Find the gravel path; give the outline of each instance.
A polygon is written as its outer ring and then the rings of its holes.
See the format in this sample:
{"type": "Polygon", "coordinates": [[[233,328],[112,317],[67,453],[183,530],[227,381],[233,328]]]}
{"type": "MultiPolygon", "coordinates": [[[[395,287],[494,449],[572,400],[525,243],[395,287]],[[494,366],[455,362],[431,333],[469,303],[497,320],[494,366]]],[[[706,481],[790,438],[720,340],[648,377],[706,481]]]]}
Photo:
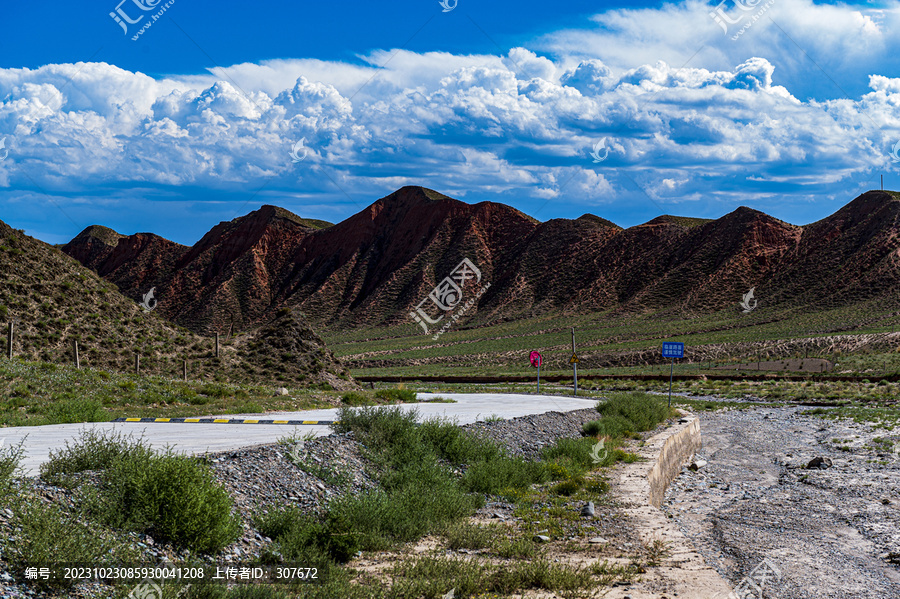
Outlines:
{"type": "Polygon", "coordinates": [[[900,432],[880,431],[846,420],[833,421],[799,414],[806,408],[760,408],[700,414],[703,447],[697,457],[709,462],[697,472],[685,469],[669,488],[663,508],[674,519],[708,562],[735,586],[765,559],[779,569],[780,577],[770,577],[762,589],[768,599],[899,599],[900,593],[900,461],[897,456],[866,447],[874,436],[900,439],[900,432]],[[830,458],[834,464],[828,469],[806,469],[810,460],[818,456],[830,458]],[[847,451],[839,449],[834,439],[851,439],[847,451]]]}

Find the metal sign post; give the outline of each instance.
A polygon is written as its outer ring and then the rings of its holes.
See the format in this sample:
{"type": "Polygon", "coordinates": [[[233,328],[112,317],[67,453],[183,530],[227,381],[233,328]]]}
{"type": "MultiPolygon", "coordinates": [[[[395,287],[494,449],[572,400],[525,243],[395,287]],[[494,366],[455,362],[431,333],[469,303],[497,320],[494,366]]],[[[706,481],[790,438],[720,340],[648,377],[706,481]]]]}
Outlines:
{"type": "Polygon", "coordinates": [[[536,351],[532,351],[529,356],[530,362],[532,366],[537,368],[537,392],[540,393],[540,369],[542,362],[542,355],[536,351]]]}
{"type": "Polygon", "coordinates": [[[578,387],[577,384],[577,369],[578,359],[575,347],[575,327],[572,327],[572,356],[570,362],[573,366],[574,395],[577,396],[578,387]]]}
{"type": "Polygon", "coordinates": [[[670,357],[672,360],[670,368],[670,376],[669,395],[668,406],[671,407],[671,393],[675,358],[684,358],[684,343],[680,342],[663,342],[662,347],[662,357],[670,357]]]}

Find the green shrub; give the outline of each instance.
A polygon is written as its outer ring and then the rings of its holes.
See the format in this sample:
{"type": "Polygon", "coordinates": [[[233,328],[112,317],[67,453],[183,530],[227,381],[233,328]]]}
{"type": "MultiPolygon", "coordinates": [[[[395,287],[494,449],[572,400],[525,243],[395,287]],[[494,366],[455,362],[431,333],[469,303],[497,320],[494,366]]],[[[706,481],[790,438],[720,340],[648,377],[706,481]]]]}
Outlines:
{"type": "Polygon", "coordinates": [[[363,406],[371,406],[374,402],[369,397],[362,393],[354,392],[348,392],[343,395],[341,399],[342,403],[348,406],[354,407],[363,406]]]}
{"type": "Polygon", "coordinates": [[[329,507],[329,515],[333,514],[349,526],[349,530],[358,535],[362,550],[384,550],[396,543],[416,540],[422,536],[445,528],[450,522],[471,514],[483,503],[483,499],[467,494],[448,476],[442,480],[418,481],[411,480],[389,492],[377,491],[355,496],[344,496],[329,507]]]}
{"type": "Polygon", "coordinates": [[[580,478],[570,478],[570,479],[562,481],[551,487],[550,491],[557,495],[570,496],[577,492],[581,487],[582,482],[580,478]]]}
{"type": "Polygon", "coordinates": [[[103,488],[94,499],[93,510],[103,521],[112,526],[152,533],[155,538],[202,552],[212,552],[222,548],[238,538],[241,530],[239,518],[231,514],[232,501],[226,490],[216,482],[211,471],[191,457],[168,453],[161,456],[150,456],[135,454],[114,460],[106,472],[103,488]]]}
{"type": "Polygon", "coordinates": [[[346,432],[353,431],[355,436],[366,446],[379,455],[382,462],[391,465],[401,465],[415,462],[426,450],[422,437],[418,432],[416,423],[419,413],[415,409],[406,411],[398,407],[364,407],[359,409],[341,408],[338,413],[338,423],[332,426],[338,432],[346,432]]]}
{"type": "Polygon", "coordinates": [[[201,386],[199,390],[199,393],[213,398],[222,399],[230,396],[231,394],[225,386],[219,384],[209,383],[201,386]]]}
{"type": "Polygon", "coordinates": [[[6,446],[0,447],[0,500],[8,496],[12,489],[12,481],[18,470],[21,459],[24,454],[24,440],[17,445],[6,446]]]}
{"type": "Polygon", "coordinates": [[[437,456],[456,464],[469,464],[481,461],[487,461],[499,458],[504,455],[502,449],[495,443],[477,436],[462,429],[452,420],[439,418],[431,418],[420,424],[419,431],[426,444],[437,456]]]}
{"type": "Polygon", "coordinates": [[[57,451],[50,450],[48,461],[40,465],[40,478],[52,484],[61,484],[67,475],[90,470],[106,470],[116,459],[124,457],[149,459],[153,452],[146,446],[141,438],[136,440],[114,431],[106,431],[95,429],[87,429],[82,431],[78,440],[72,444],[65,440],[65,448],[57,451]]]}
{"type": "Polygon", "coordinates": [[[462,478],[462,486],[469,491],[487,494],[495,494],[506,488],[523,489],[533,484],[545,482],[550,477],[545,465],[541,463],[528,461],[517,457],[503,457],[488,461],[478,462],[469,467],[462,478]]]}
{"type": "Polygon", "coordinates": [[[536,544],[528,538],[520,537],[515,539],[511,539],[507,537],[498,537],[493,544],[492,550],[500,557],[510,559],[520,559],[533,557],[537,552],[536,544]]]}
{"type": "Polygon", "coordinates": [[[648,431],[653,429],[669,416],[670,411],[665,401],[649,394],[638,392],[629,392],[613,394],[604,402],[599,402],[596,409],[606,418],[618,416],[629,422],[633,425],[632,432],[648,431]]]}
{"type": "Polygon", "coordinates": [[[388,402],[411,403],[416,401],[416,392],[406,389],[382,389],[375,392],[375,397],[388,402]]]}
{"type": "Polygon", "coordinates": [[[490,525],[486,527],[475,525],[465,521],[451,524],[442,534],[446,541],[447,547],[452,550],[465,549],[481,549],[490,547],[494,538],[498,534],[497,525],[490,525]]]}
{"type": "MultiPolygon", "coordinates": [[[[28,497],[16,502],[12,510],[14,515],[11,524],[18,529],[14,539],[6,538],[1,541],[3,554],[12,571],[22,576],[26,568],[64,564],[85,564],[100,565],[124,556],[123,549],[105,535],[97,533],[94,527],[88,526],[51,504],[45,504],[40,498],[28,497]]],[[[27,581],[39,586],[69,588],[76,583],[76,579],[59,577],[47,580],[27,581]]]]}
{"type": "Polygon", "coordinates": [[[254,521],[261,533],[272,539],[283,559],[303,563],[305,567],[319,567],[321,578],[323,573],[334,572],[336,563],[346,563],[359,551],[359,536],[341,514],[335,512],[329,513],[322,521],[295,508],[273,510],[254,517],[254,521]]]}
{"type": "Polygon", "coordinates": [[[592,449],[596,441],[590,438],[580,438],[576,439],[568,438],[562,438],[557,440],[554,444],[543,448],[541,453],[544,460],[554,460],[562,464],[568,463],[584,469],[589,469],[594,465],[592,449]]]}

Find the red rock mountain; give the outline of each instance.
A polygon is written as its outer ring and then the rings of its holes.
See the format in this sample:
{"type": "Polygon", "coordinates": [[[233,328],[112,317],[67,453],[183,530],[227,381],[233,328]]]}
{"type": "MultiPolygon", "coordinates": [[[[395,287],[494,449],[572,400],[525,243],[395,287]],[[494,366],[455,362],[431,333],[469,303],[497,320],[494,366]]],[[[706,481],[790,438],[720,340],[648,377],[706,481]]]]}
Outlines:
{"type": "MultiPolygon", "coordinates": [[[[466,258],[481,272],[481,285],[490,285],[465,315],[472,322],[493,322],[553,312],[602,310],[712,312],[732,307],[751,286],[767,304],[800,305],[843,305],[888,292],[898,283],[900,200],[889,192],[868,191],[830,217],[803,227],[791,225],[744,206],[716,220],[664,216],[626,230],[594,215],[540,222],[506,205],[489,202],[467,204],[421,187],[404,187],[336,225],[307,220],[268,205],[241,218],[219,224],[190,249],[149,234],[123,236],[103,227],[89,227],[62,249],[136,299],[155,285],[161,314],[182,325],[203,332],[247,329],[268,320],[282,306],[296,307],[319,326],[370,327],[413,322],[409,314],[446,277],[466,258]]],[[[474,298],[472,286],[462,296],[474,298]]]]}

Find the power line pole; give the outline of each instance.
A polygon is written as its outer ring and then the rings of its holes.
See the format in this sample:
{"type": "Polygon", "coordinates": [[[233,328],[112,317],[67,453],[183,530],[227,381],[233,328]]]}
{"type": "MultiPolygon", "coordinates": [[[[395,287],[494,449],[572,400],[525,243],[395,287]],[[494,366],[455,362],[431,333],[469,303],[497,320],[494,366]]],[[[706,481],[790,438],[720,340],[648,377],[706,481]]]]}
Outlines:
{"type": "Polygon", "coordinates": [[[574,395],[577,396],[578,387],[577,386],[577,357],[575,345],[575,327],[572,327],[572,357],[573,371],[574,391],[574,395]]]}

